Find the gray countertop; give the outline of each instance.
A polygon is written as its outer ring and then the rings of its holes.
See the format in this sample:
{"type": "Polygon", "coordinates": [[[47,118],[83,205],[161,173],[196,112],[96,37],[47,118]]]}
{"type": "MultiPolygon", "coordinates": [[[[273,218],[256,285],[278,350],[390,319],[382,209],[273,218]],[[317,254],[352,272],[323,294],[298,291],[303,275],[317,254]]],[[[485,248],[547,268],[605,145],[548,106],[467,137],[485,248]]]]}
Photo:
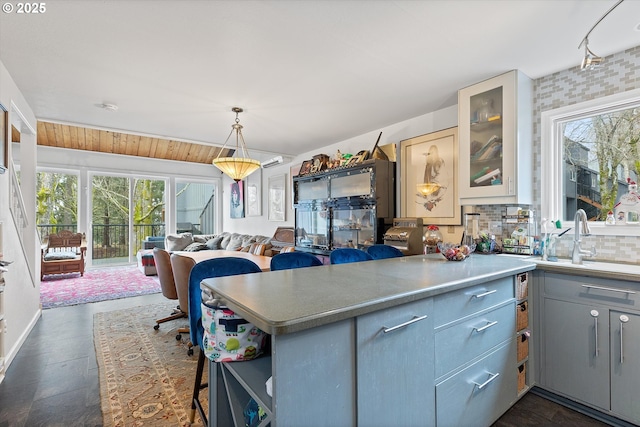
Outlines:
{"type": "Polygon", "coordinates": [[[476,254],[461,262],[446,261],[440,254],[412,256],[382,260],[232,276],[204,280],[201,286],[210,289],[224,300],[230,308],[268,333],[276,335],[296,332],[413,301],[535,269],[536,264],[526,259],[476,254]]]}

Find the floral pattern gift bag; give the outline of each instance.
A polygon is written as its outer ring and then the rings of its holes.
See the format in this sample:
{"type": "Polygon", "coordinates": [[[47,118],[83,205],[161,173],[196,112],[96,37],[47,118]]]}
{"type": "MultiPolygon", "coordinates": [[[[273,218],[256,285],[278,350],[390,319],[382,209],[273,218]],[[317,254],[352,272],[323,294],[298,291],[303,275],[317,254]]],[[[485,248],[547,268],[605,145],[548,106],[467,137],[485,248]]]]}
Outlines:
{"type": "Polygon", "coordinates": [[[203,345],[203,351],[210,360],[218,362],[245,361],[255,359],[263,353],[268,335],[263,331],[225,306],[211,306],[202,302],[202,323],[204,328],[203,345]]]}

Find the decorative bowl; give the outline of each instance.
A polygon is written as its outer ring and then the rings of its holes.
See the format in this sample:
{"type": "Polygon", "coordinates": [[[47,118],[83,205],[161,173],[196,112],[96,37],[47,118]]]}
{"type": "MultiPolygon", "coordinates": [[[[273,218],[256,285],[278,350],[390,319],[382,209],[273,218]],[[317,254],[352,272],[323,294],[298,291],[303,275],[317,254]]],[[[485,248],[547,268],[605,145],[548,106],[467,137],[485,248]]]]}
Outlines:
{"type": "Polygon", "coordinates": [[[452,261],[462,261],[467,258],[470,254],[474,252],[476,248],[476,244],[467,245],[463,245],[451,243],[444,243],[440,242],[442,243],[438,243],[438,248],[440,252],[447,260],[452,261]]]}

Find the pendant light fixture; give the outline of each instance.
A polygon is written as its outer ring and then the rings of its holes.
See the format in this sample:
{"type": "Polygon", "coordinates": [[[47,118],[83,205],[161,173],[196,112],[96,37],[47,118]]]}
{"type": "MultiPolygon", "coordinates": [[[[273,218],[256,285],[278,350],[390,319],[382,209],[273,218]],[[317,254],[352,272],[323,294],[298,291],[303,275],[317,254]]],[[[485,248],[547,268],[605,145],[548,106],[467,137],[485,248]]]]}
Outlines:
{"type": "Polygon", "coordinates": [[[211,163],[225,174],[237,182],[247,177],[256,170],[260,168],[260,162],[249,157],[244,139],[242,133],[243,126],[239,124],[238,114],[244,111],[238,107],[233,107],[232,111],[236,113],[236,118],[231,131],[217,157],[211,163]],[[219,157],[225,148],[227,143],[235,132],[236,148],[232,157],[219,157]],[[240,147],[242,152],[240,157],[240,147]]]}

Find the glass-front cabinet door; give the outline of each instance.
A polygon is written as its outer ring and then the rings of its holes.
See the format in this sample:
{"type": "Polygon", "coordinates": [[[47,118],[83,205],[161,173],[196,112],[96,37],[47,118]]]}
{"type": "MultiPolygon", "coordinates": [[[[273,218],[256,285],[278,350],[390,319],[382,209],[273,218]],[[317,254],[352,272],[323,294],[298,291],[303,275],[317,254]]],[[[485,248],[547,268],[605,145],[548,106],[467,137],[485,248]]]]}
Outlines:
{"type": "Polygon", "coordinates": [[[376,210],[375,206],[339,206],[334,208],[333,212],[332,229],[333,245],[332,249],[346,247],[350,247],[362,249],[372,245],[376,242],[375,236],[376,216],[376,210]]]}
{"type": "Polygon", "coordinates": [[[301,248],[327,250],[329,249],[330,235],[330,211],[326,206],[310,204],[299,204],[295,211],[295,246],[301,248]]]}
{"type": "Polygon", "coordinates": [[[519,71],[515,70],[460,90],[459,95],[459,172],[459,193],[462,204],[527,203],[532,203],[532,153],[531,149],[532,131],[532,81],[519,71]]]}

